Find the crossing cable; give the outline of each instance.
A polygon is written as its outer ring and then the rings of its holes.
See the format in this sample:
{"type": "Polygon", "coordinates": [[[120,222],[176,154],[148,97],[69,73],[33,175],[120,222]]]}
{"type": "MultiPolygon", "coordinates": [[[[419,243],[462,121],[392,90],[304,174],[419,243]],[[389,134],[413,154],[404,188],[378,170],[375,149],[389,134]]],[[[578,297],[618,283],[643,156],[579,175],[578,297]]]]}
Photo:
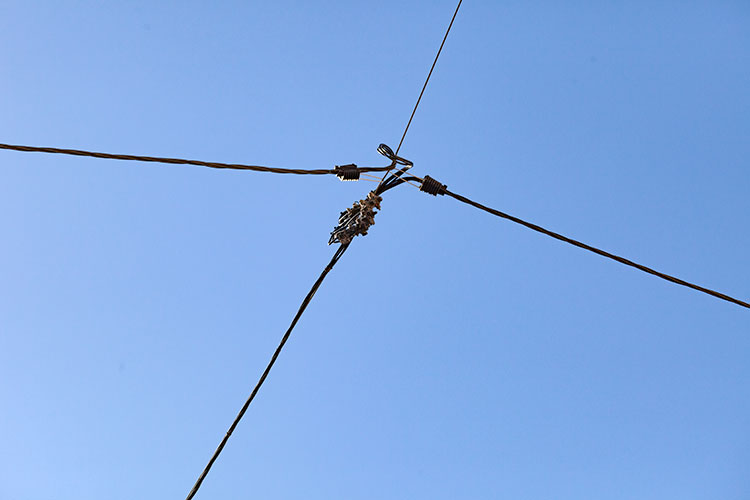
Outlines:
{"type": "Polygon", "coordinates": [[[350,244],[341,244],[304,299],[290,325],[272,356],[268,364],[257,383],[210,459],[187,496],[185,500],[190,500],[194,497],[208,473],[250,405],[264,382],[298,321],[325,278],[342,256],[350,244]]]}
{"type": "Polygon", "coordinates": [[[396,155],[399,152],[414,116],[420,103],[431,76],[442,50],[452,26],[463,0],[459,0],[456,8],[434,60],[430,69],[428,75],[420,93],[416,103],[407,124],[397,148],[396,155]]]}
{"type": "MultiPolygon", "coordinates": [[[[340,171],[339,167],[332,169],[294,169],[274,167],[224,163],[185,159],[134,155],[116,154],[70,149],[4,144],[0,143],[0,149],[12,150],[23,152],[38,152],[79,156],[109,159],[164,163],[169,164],[184,164],[201,166],[220,169],[226,169],[245,170],[283,174],[314,175],[324,175],[331,174],[338,175],[340,171]]],[[[359,172],[389,172],[393,167],[355,167],[359,172]]]]}
{"type": "Polygon", "coordinates": [[[716,291],[688,282],[676,277],[669,275],[587,244],[565,236],[519,218],[486,206],[450,191],[445,186],[429,176],[424,177],[420,190],[433,195],[447,195],[457,200],[494,215],[511,221],[543,234],[597,254],[679,285],[687,287],[735,304],[750,309],[750,303],[738,299],[716,291]]]}
{"type": "MultiPolygon", "coordinates": [[[[462,2],[462,0],[459,0],[451,20],[429,71],[427,77],[416,102],[396,150],[394,156],[397,157],[411,123],[419,105],[442,50],[462,2]]],[[[381,186],[385,181],[389,173],[386,172],[383,176],[380,182],[381,186]]]]}

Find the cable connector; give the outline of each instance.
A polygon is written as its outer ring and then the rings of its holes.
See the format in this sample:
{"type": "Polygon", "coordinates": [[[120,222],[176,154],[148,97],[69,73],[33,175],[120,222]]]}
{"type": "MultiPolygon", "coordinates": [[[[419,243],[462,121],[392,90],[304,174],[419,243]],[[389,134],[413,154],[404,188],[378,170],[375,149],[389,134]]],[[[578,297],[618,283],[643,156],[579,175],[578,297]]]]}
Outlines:
{"type": "Polygon", "coordinates": [[[356,235],[366,235],[368,230],[374,223],[374,217],[377,213],[375,209],[380,209],[380,205],[382,198],[371,191],[366,198],[354,203],[352,207],[340,213],[339,222],[332,232],[328,244],[338,243],[349,244],[356,235]]]}
{"type": "Polygon", "coordinates": [[[447,185],[442,184],[429,176],[425,176],[420,188],[420,192],[421,191],[425,192],[434,196],[438,195],[445,195],[447,189],[447,185]]]}
{"type": "Polygon", "coordinates": [[[342,181],[356,181],[360,179],[360,171],[356,164],[348,164],[346,165],[335,165],[334,171],[337,177],[342,181]]]}

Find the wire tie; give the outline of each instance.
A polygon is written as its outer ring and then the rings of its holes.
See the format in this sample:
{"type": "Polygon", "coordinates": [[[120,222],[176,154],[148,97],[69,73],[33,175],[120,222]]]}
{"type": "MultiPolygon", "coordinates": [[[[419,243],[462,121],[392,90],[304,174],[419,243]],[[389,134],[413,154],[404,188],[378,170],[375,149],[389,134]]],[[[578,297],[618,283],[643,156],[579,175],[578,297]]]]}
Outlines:
{"type": "Polygon", "coordinates": [[[434,196],[438,195],[445,195],[447,189],[447,185],[442,184],[429,176],[425,176],[420,188],[420,192],[421,191],[425,192],[434,196]]]}
{"type": "Polygon", "coordinates": [[[360,179],[360,171],[356,164],[348,164],[346,165],[335,165],[334,171],[338,178],[342,181],[356,181],[360,179]]]}

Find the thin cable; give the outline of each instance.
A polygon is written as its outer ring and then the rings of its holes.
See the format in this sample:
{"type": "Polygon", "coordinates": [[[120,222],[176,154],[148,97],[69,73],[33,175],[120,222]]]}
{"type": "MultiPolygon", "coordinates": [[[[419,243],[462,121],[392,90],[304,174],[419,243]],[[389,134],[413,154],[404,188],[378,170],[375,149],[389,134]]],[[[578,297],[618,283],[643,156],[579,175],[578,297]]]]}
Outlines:
{"type": "Polygon", "coordinates": [[[394,174],[392,174],[390,178],[384,182],[380,182],[376,191],[379,195],[401,184],[406,183],[418,189],[420,189],[419,185],[413,183],[412,181],[424,182],[421,179],[415,176],[406,176],[402,175],[407,171],[403,169],[394,174]]]}
{"type": "Polygon", "coordinates": [[[269,373],[285,344],[289,338],[293,329],[325,278],[347,249],[349,244],[342,244],[337,250],[329,263],[324,269],[301,304],[295,316],[286,332],[282,338],[271,359],[251,393],[222,440],[186,498],[186,500],[190,500],[194,497],[208,473],[250,405],[269,373]]]}
{"type": "Polygon", "coordinates": [[[371,181],[379,182],[380,178],[371,174],[362,174],[360,180],[364,180],[371,181]]]}
{"type": "Polygon", "coordinates": [[[411,174],[407,177],[403,177],[404,183],[405,182],[418,189],[420,189],[419,185],[412,183],[417,181],[423,184],[424,180],[420,177],[410,173],[411,174]]]}
{"type": "Polygon", "coordinates": [[[416,177],[415,176],[411,176],[403,179],[404,183],[406,183],[418,189],[419,189],[419,185],[413,183],[412,180],[416,179],[416,177]]]}
{"type": "MultiPolygon", "coordinates": [[[[106,153],[69,149],[4,144],[0,144],[0,149],[4,149],[25,152],[38,152],[110,159],[165,163],[170,164],[184,164],[201,166],[220,169],[227,169],[246,170],[284,174],[315,175],[337,174],[338,172],[334,169],[293,169],[273,167],[222,163],[183,159],[106,153]]],[[[388,172],[392,167],[364,167],[357,169],[361,172],[388,172]]]]}
{"type": "Polygon", "coordinates": [[[411,168],[412,164],[407,164],[395,173],[390,175],[385,181],[381,181],[375,191],[375,194],[379,195],[405,182],[403,175],[411,168]]]}
{"type": "MultiPolygon", "coordinates": [[[[456,8],[434,60],[428,74],[411,114],[401,138],[396,151],[392,156],[397,157],[414,116],[416,112],[437,62],[457,14],[463,0],[459,0],[456,8]]],[[[381,179],[379,189],[383,184],[388,176],[388,172],[386,172],[381,179]]],[[[385,147],[390,151],[390,148],[385,147]]],[[[396,162],[394,161],[394,167],[396,162]]]]}
{"type": "Polygon", "coordinates": [[[397,148],[396,155],[399,152],[405,137],[424,93],[437,62],[457,14],[463,0],[459,0],[458,4],[439,48],[418,98],[402,136],[397,148]]]}
{"type": "Polygon", "coordinates": [[[488,207],[457,194],[451,192],[446,189],[445,194],[452,197],[457,200],[470,205],[494,215],[501,217],[551,237],[608,258],[671,282],[711,295],[715,297],[738,305],[746,308],[750,308],[750,303],[737,299],[727,295],[683,280],[667,274],[660,272],[627,259],[559,234],[513,216],[488,207]]]}

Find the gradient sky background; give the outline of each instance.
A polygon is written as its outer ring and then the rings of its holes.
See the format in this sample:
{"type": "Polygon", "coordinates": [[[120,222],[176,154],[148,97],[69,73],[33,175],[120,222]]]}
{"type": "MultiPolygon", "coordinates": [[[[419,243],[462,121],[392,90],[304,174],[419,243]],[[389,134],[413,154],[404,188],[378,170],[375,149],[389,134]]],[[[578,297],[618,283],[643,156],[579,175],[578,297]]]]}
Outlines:
{"type": "MultiPolygon", "coordinates": [[[[581,499],[746,499],[750,492],[750,311],[644,274],[444,198],[433,198],[407,186],[388,192],[370,235],[357,239],[315,297],[262,390],[196,498],[331,499],[581,499]]],[[[305,294],[335,250],[325,244],[340,212],[376,185],[324,177],[289,176],[0,151],[0,500],[184,498],[252,388],[305,294]]],[[[415,163],[415,174],[434,176],[458,193],[669,273],[747,300],[750,296],[748,214],[750,210],[750,3],[740,2],[504,2],[465,1],[401,152],[415,163]]],[[[449,2],[186,2],[0,1],[0,142],[304,168],[329,168],[336,164],[383,165],[375,147],[382,141],[395,147],[455,6],[449,2]]]]}

